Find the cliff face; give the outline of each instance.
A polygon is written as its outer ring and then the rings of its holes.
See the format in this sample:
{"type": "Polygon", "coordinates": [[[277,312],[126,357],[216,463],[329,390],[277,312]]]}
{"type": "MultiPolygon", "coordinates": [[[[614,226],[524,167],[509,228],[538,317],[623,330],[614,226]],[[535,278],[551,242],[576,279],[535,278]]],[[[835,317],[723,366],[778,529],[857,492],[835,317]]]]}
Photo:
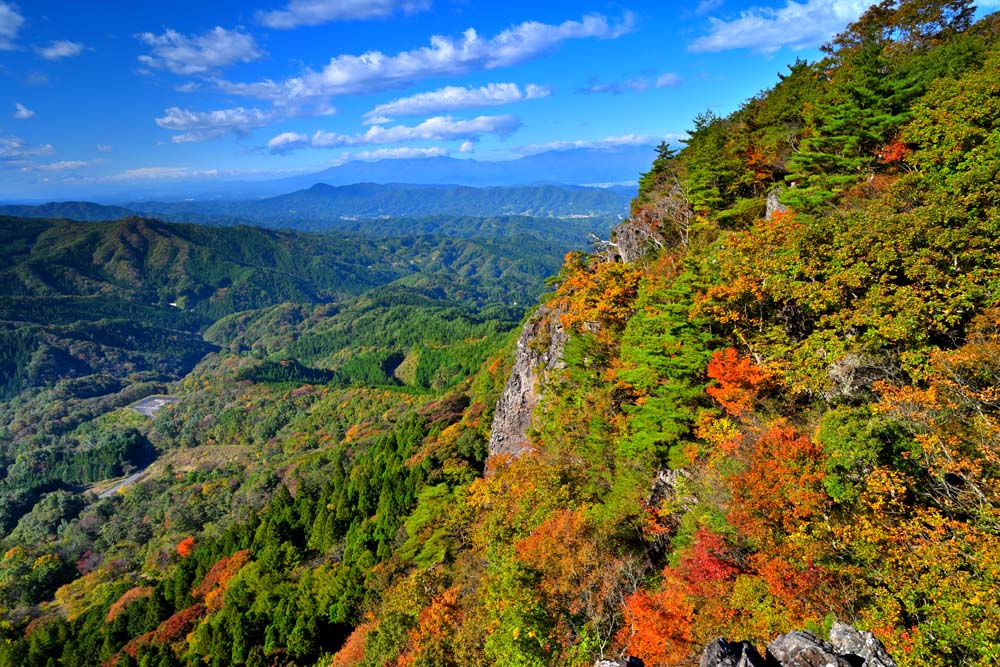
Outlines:
{"type": "Polygon", "coordinates": [[[525,324],[516,345],[515,363],[495,410],[488,451],[487,472],[501,460],[507,458],[515,458],[532,449],[528,436],[532,421],[532,415],[541,395],[541,383],[549,372],[563,368],[562,355],[567,336],[559,320],[559,312],[543,305],[525,324]]]}

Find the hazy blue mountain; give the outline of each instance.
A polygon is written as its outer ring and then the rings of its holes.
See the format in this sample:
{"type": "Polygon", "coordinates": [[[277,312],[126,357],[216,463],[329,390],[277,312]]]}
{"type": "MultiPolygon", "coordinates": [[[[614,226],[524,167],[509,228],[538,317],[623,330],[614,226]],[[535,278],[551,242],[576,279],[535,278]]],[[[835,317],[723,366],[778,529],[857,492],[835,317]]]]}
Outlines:
{"type": "Polygon", "coordinates": [[[236,200],[192,200],[180,202],[133,202],[129,207],[142,213],[167,219],[213,224],[235,224],[246,223],[275,228],[317,229],[343,227],[346,221],[406,217],[455,216],[487,218],[501,216],[526,216],[540,218],[617,218],[627,212],[630,195],[619,190],[545,185],[535,186],[477,188],[465,186],[361,183],[341,186],[318,183],[307,189],[266,199],[236,200]]]}

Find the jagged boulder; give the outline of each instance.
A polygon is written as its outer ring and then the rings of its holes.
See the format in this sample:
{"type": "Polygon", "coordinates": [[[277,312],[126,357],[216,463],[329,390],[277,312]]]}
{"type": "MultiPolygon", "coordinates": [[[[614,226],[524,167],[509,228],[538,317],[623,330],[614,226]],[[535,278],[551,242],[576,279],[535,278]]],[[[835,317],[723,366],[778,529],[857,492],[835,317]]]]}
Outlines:
{"type": "Polygon", "coordinates": [[[859,664],[865,667],[895,667],[896,663],[888,654],[882,644],[874,636],[871,632],[859,631],[849,625],[837,622],[832,627],[830,633],[830,644],[836,653],[845,656],[850,662],[853,657],[861,658],[862,662],[853,664],[859,664]]]}
{"type": "Polygon", "coordinates": [[[700,660],[699,667],[764,667],[765,661],[753,645],[746,641],[734,642],[729,642],[722,638],[718,638],[707,646],[700,660]]]}
{"type": "Polygon", "coordinates": [[[532,414],[541,396],[541,384],[545,376],[554,370],[563,368],[563,352],[567,336],[561,324],[558,311],[542,306],[526,323],[517,342],[514,366],[496,406],[490,436],[487,465],[488,474],[497,460],[515,458],[532,449],[527,435],[532,422],[532,414]]]}
{"type": "Polygon", "coordinates": [[[721,638],[715,640],[706,647],[699,663],[700,667],[897,667],[895,663],[878,640],[869,632],[859,631],[847,624],[835,623],[831,630],[829,642],[824,641],[809,631],[795,631],[779,636],[768,646],[764,657],[748,642],[730,642],[721,638]]]}
{"type": "Polygon", "coordinates": [[[766,665],[777,667],[857,667],[844,657],[837,655],[831,645],[810,632],[806,631],[794,631],[780,636],[768,645],[766,653],[766,665]]]}

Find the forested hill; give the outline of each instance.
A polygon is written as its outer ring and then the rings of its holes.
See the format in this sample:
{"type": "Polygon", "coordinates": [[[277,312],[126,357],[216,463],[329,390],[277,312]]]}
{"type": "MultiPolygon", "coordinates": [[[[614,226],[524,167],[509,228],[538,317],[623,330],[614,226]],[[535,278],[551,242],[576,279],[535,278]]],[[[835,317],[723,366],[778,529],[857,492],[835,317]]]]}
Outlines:
{"type": "MultiPolygon", "coordinates": [[[[107,665],[398,666],[590,666],[599,658],[639,657],[647,666],[695,665],[703,645],[721,635],[765,646],[781,633],[805,627],[824,637],[841,620],[873,633],[902,667],[995,664],[1000,653],[1000,254],[1000,17],[973,22],[973,6],[961,0],[885,0],[832,40],[821,62],[800,62],[729,116],[700,115],[682,151],[662,146],[624,223],[592,253],[571,253],[521,335],[488,312],[432,307],[433,287],[415,284],[373,289],[338,313],[284,304],[223,318],[206,333],[220,350],[174,387],[181,401],[158,419],[133,426],[162,456],[145,481],[108,500],[51,491],[5,537],[0,592],[6,615],[0,665],[107,665]]],[[[112,414],[74,431],[81,454],[116,418],[112,414]]],[[[10,465],[30,470],[27,454],[10,465]]]]}

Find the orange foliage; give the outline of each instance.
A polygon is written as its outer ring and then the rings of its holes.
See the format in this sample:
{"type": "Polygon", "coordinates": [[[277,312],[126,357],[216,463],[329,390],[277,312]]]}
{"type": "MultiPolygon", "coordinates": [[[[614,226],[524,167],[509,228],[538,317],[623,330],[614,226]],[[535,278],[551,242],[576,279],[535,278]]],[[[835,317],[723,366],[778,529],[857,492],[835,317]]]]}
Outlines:
{"type": "Polygon", "coordinates": [[[883,164],[890,164],[905,161],[907,157],[914,151],[898,138],[881,147],[878,152],[879,161],[883,164]]]}
{"type": "Polygon", "coordinates": [[[735,417],[745,416],[752,411],[760,392],[769,386],[772,381],[772,375],[749,358],[740,356],[734,348],[727,348],[713,354],[707,368],[707,375],[718,383],[706,389],[707,393],[720,404],[727,413],[735,417]]]}
{"type": "Polygon", "coordinates": [[[191,591],[192,597],[197,598],[203,598],[209,611],[216,611],[222,607],[225,593],[229,581],[249,560],[249,550],[240,550],[230,556],[221,558],[205,575],[201,583],[191,591]]]}
{"type": "MultiPolygon", "coordinates": [[[[623,595],[621,578],[630,566],[628,562],[614,557],[599,542],[586,522],[583,510],[558,509],[554,512],[526,538],[516,544],[517,557],[524,564],[541,574],[536,590],[555,619],[582,616],[597,626],[608,625],[608,619],[614,615],[623,595]]],[[[567,625],[556,628],[561,640],[568,644],[575,640],[575,630],[567,625]]]]}
{"type": "Polygon", "coordinates": [[[116,618],[128,607],[134,602],[140,599],[147,597],[152,594],[153,588],[148,586],[139,586],[130,589],[121,595],[117,601],[112,604],[108,611],[105,622],[110,623],[116,618]]]}
{"type": "Polygon", "coordinates": [[[197,603],[189,607],[179,611],[160,623],[153,634],[155,640],[160,643],[169,643],[182,637],[207,610],[203,604],[197,603]]]}
{"type": "Polygon", "coordinates": [[[407,631],[408,645],[396,663],[397,667],[413,667],[421,654],[426,654],[434,647],[440,649],[443,642],[455,635],[460,620],[459,587],[453,587],[434,597],[429,605],[420,611],[416,626],[407,631]]]}
{"type": "Polygon", "coordinates": [[[652,594],[641,590],[627,598],[623,609],[624,623],[617,637],[629,653],[642,659],[646,667],[656,667],[674,665],[688,659],[696,647],[692,631],[692,623],[694,616],[694,606],[688,596],[683,593],[683,583],[669,580],[664,582],[664,590],[652,594]]]}
{"type": "Polygon", "coordinates": [[[561,313],[560,319],[564,327],[580,331],[596,331],[598,338],[609,339],[611,333],[605,330],[621,330],[632,313],[642,274],[640,270],[618,262],[602,262],[595,259],[587,260],[581,253],[569,253],[566,258],[566,278],[558,290],[553,304],[561,313]]]}
{"type": "Polygon", "coordinates": [[[369,632],[375,627],[375,623],[361,623],[356,627],[340,649],[334,656],[328,667],[355,667],[363,662],[365,655],[365,646],[369,632]]]}
{"type": "Polygon", "coordinates": [[[195,538],[189,536],[177,544],[176,549],[177,553],[183,558],[188,556],[193,552],[195,545],[195,538]]]}
{"type": "Polygon", "coordinates": [[[733,495],[729,519],[745,535],[762,547],[784,542],[790,535],[802,532],[806,522],[822,512],[829,502],[823,487],[825,455],[821,446],[808,437],[799,434],[792,428],[778,423],[762,433],[753,444],[747,469],[731,479],[733,495]]]}

